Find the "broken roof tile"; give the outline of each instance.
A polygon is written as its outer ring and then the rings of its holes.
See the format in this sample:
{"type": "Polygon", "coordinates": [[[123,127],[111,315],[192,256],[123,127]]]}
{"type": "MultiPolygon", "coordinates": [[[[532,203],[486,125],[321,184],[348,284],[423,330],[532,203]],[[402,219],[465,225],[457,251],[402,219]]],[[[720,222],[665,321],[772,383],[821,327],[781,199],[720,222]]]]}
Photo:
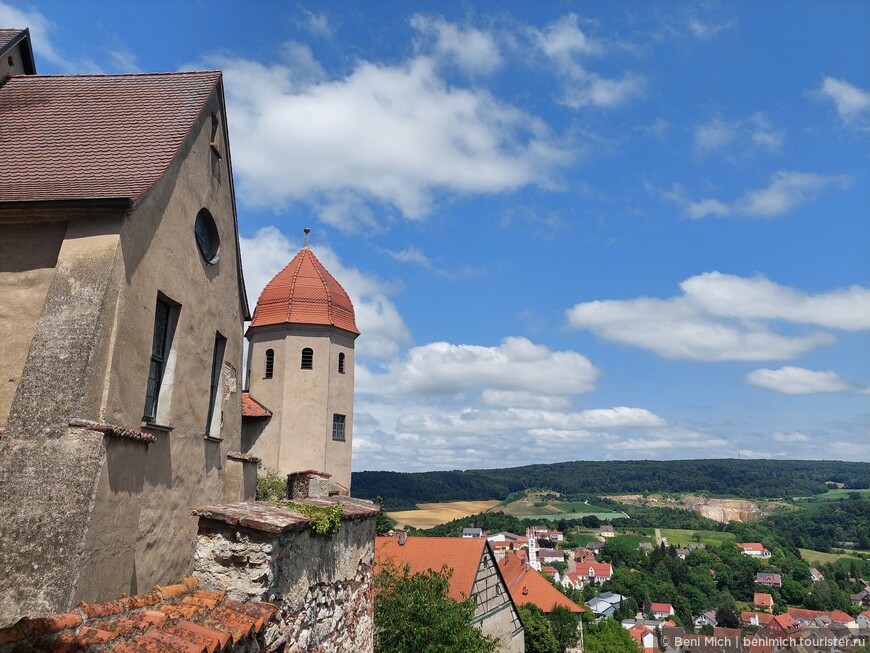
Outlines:
{"type": "Polygon", "coordinates": [[[226,592],[201,589],[195,578],[183,578],[180,583],[157,588],[147,593],[96,604],[81,602],[74,611],[55,615],[22,619],[16,624],[0,629],[0,646],[5,653],[27,653],[31,651],[50,651],[54,653],[92,653],[109,650],[125,653],[220,653],[231,640],[234,645],[241,643],[246,650],[256,650],[263,643],[255,641],[278,610],[274,605],[257,601],[242,603],[228,600],[226,592]]]}

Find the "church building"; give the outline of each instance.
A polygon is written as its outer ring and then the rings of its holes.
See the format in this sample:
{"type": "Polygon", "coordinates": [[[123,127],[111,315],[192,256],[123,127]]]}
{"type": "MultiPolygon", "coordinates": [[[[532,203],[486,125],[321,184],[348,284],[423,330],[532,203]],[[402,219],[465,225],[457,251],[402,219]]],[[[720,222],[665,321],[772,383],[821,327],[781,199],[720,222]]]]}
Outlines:
{"type": "Polygon", "coordinates": [[[311,470],[329,474],[332,492],[344,495],[350,492],[354,379],[354,343],[360,333],[356,326],[353,306],[347,293],[308,247],[306,230],[306,246],[266,285],[259,298],[246,337],[249,341],[246,374],[248,390],[243,396],[242,446],[244,451],[261,459],[264,466],[278,471],[280,475],[311,470]]]}

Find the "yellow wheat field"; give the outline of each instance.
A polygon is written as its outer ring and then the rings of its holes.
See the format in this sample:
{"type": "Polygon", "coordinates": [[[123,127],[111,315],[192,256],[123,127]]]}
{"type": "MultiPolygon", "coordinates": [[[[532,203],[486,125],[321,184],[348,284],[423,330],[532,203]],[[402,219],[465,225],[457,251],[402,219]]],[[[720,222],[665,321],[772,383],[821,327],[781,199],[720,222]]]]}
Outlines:
{"type": "Polygon", "coordinates": [[[472,515],[492,509],[500,503],[497,499],[487,501],[465,501],[434,503],[424,503],[418,504],[418,510],[387,512],[388,516],[395,520],[399,526],[409,525],[419,529],[427,529],[453,520],[472,515]]]}

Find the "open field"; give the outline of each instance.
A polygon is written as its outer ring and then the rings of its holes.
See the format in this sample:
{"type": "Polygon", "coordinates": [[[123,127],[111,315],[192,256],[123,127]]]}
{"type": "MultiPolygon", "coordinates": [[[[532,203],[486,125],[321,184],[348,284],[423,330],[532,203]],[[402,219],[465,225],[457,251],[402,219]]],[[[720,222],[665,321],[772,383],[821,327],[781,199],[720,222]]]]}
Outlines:
{"type": "Polygon", "coordinates": [[[870,489],[855,490],[845,489],[832,489],[822,494],[806,497],[795,497],[794,504],[801,508],[813,508],[827,505],[831,501],[849,500],[850,493],[858,493],[862,499],[870,498],[870,489]]]}
{"type": "Polygon", "coordinates": [[[580,519],[591,514],[596,516],[603,521],[618,519],[625,519],[629,518],[627,514],[614,512],[578,513],[562,513],[554,512],[553,513],[523,514],[514,515],[525,520],[546,519],[555,520],[562,519],[573,520],[580,519]]]}
{"type": "Polygon", "coordinates": [[[655,540],[654,536],[649,536],[633,534],[626,534],[624,535],[617,535],[609,539],[608,541],[627,543],[632,548],[637,548],[641,542],[647,542],[655,545],[655,540]]]}
{"type": "Polygon", "coordinates": [[[487,501],[466,501],[435,503],[427,503],[419,504],[417,510],[400,511],[386,513],[401,526],[407,524],[419,529],[426,529],[458,519],[490,510],[498,506],[500,502],[495,500],[487,501]]]}
{"type": "Polygon", "coordinates": [[[835,553],[828,553],[805,549],[798,549],[802,557],[806,562],[820,564],[833,563],[841,559],[856,559],[856,556],[847,554],[835,553]]]}
{"type": "Polygon", "coordinates": [[[701,537],[700,542],[708,546],[718,546],[727,541],[733,541],[735,538],[735,534],[716,531],[703,530],[673,529],[667,529],[663,528],[661,531],[661,536],[667,538],[669,544],[677,547],[683,547],[695,541],[692,537],[695,533],[699,533],[701,537]]]}
{"type": "Polygon", "coordinates": [[[506,514],[525,519],[581,519],[586,516],[594,515],[602,520],[610,520],[623,518],[629,518],[626,514],[580,501],[570,502],[543,498],[541,494],[533,493],[499,508],[506,514]]]}

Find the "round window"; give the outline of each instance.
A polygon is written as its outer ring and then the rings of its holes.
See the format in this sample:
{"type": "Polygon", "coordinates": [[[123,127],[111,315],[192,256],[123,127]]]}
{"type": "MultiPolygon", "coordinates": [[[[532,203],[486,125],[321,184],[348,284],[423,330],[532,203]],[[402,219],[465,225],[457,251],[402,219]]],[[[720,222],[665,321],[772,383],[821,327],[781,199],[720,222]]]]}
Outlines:
{"type": "Polygon", "coordinates": [[[202,209],[196,216],[195,227],[195,234],[197,245],[205,261],[209,264],[214,264],[218,262],[219,256],[220,240],[216,224],[211,214],[206,209],[202,209]]]}

